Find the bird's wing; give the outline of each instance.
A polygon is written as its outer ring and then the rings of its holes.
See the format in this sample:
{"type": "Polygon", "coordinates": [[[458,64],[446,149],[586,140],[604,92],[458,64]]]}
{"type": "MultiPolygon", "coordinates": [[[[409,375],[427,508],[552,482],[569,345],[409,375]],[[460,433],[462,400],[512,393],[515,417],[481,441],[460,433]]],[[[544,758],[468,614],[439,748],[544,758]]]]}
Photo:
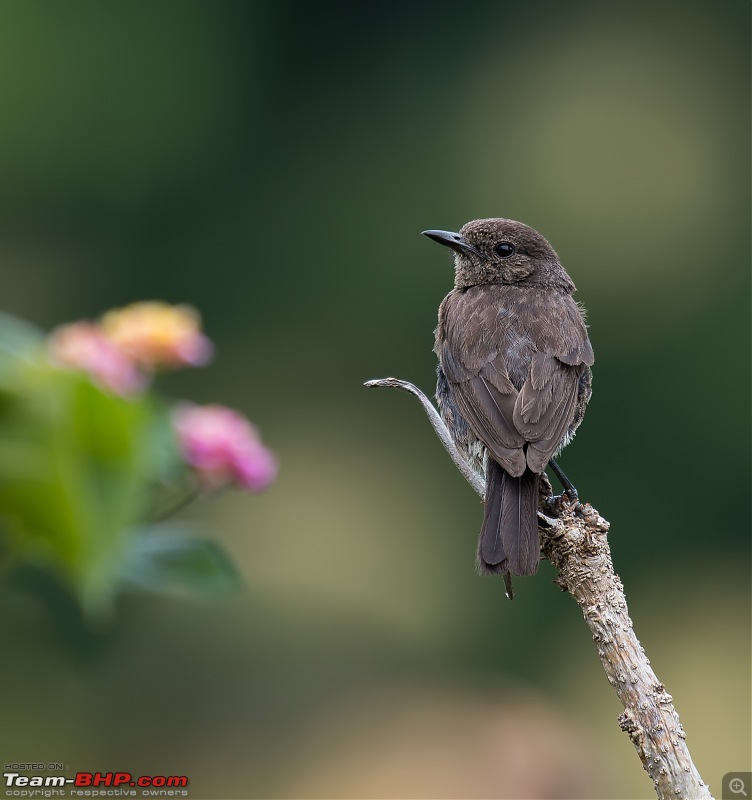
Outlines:
{"type": "Polygon", "coordinates": [[[516,399],[513,414],[514,425],[529,443],[526,456],[528,466],[535,472],[541,472],[560,446],[574,418],[580,372],[584,367],[566,365],[553,356],[539,352],[534,354],[529,375],[516,399]]]}
{"type": "Polygon", "coordinates": [[[562,363],[571,366],[577,366],[583,364],[589,367],[593,365],[594,361],[594,355],[592,346],[587,335],[586,330],[583,330],[583,338],[570,349],[562,348],[556,354],[556,358],[562,363]]]}
{"type": "Polygon", "coordinates": [[[550,459],[560,447],[574,419],[581,375],[593,364],[594,356],[580,309],[570,296],[562,296],[556,300],[556,313],[562,320],[560,336],[550,335],[551,327],[547,327],[548,334],[534,336],[539,349],[532,357],[528,375],[515,402],[513,420],[515,427],[529,443],[526,454],[528,466],[535,472],[542,471],[550,459]]]}
{"type": "MultiPolygon", "coordinates": [[[[455,404],[475,435],[486,447],[493,458],[512,476],[520,476],[525,468],[525,458],[522,448],[526,440],[515,427],[513,416],[518,393],[511,381],[499,346],[495,346],[494,337],[479,341],[467,341],[466,332],[474,326],[446,324],[443,328],[437,351],[455,404]]],[[[444,302],[465,306],[446,316],[466,321],[473,317],[483,331],[492,331],[499,326],[494,320],[498,311],[479,294],[449,296],[444,302]]]]}
{"type": "Polygon", "coordinates": [[[485,376],[480,376],[451,386],[458,410],[468,423],[473,432],[486,447],[494,459],[511,475],[518,477],[525,470],[525,459],[522,447],[525,443],[525,439],[515,427],[513,420],[515,401],[517,397],[516,389],[506,394],[499,391],[485,376]]]}

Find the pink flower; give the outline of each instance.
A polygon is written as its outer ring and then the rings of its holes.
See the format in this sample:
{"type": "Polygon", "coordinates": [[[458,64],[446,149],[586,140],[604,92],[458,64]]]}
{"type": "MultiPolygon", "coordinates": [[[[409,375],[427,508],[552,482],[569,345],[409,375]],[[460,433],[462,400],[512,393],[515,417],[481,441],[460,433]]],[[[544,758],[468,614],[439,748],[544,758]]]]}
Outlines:
{"type": "Polygon", "coordinates": [[[102,319],[103,331],[117,347],[145,369],[150,370],[161,367],[170,368],[185,366],[200,366],[209,362],[213,354],[212,342],[200,331],[200,316],[196,310],[186,305],[172,305],[157,301],[145,301],[107,312],[102,319]]]}
{"type": "Polygon", "coordinates": [[[94,323],[82,321],[76,323],[60,326],[51,333],[48,343],[48,349],[52,362],[60,366],[86,371],[102,388],[121,396],[133,395],[144,390],[146,381],[143,375],[129,358],[125,355],[106,337],[100,327],[94,323]]]}
{"type": "Polygon", "coordinates": [[[243,415],[236,411],[220,405],[198,406],[185,404],[178,407],[173,414],[173,423],[184,458],[195,470],[206,488],[217,488],[232,483],[251,491],[262,491],[276,478],[277,466],[275,457],[260,441],[257,431],[243,415]]]}

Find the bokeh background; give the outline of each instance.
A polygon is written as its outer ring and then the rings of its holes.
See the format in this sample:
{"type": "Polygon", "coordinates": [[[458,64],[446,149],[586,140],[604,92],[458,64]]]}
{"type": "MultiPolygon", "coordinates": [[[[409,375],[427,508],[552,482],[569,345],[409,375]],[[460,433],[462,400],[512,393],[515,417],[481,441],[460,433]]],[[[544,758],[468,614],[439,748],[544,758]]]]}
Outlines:
{"type": "Polygon", "coordinates": [[[452,284],[451,255],[417,234],[425,228],[455,229],[476,216],[507,216],[531,223],[552,241],[586,303],[596,355],[594,395],[586,421],[561,462],[584,496],[612,522],[611,544],[636,626],[658,676],[673,694],[699,771],[719,794],[722,773],[750,768],[749,293],[749,4],[743,0],[638,2],[296,2],[292,1],[7,2],[0,5],[0,251],[4,309],[48,328],[142,298],[189,302],[200,309],[219,358],[204,370],[167,377],[161,387],[171,396],[238,405],[257,423],[282,464],[279,480],[265,496],[226,495],[184,512],[226,543],[245,578],[244,592],[212,601],[125,595],[109,629],[88,629],[70,600],[54,587],[6,583],[0,593],[1,761],[64,761],[73,769],[190,776],[192,798],[651,797],[651,785],[616,721],[619,710],[575,603],[555,589],[550,564],[517,585],[518,598],[510,605],[498,580],[476,578],[472,563],[482,507],[442,451],[412,397],[360,386],[369,378],[397,375],[433,391],[435,309],[452,284]]]}

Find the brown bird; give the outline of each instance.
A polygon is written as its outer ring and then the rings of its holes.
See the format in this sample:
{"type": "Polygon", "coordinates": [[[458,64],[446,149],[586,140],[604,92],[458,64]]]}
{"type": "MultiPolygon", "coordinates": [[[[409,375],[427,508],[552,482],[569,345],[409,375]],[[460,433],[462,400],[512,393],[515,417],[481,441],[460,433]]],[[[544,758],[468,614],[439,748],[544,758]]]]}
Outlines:
{"type": "Polygon", "coordinates": [[[591,393],[591,370],[594,358],[581,307],[570,297],[576,288],[547,240],[527,225],[507,219],[482,219],[469,222],[457,233],[431,229],[422,233],[455,251],[455,287],[441,303],[434,349],[438,357],[437,405],[460,451],[477,467],[485,471],[486,483],[484,518],[478,544],[477,563],[480,574],[503,573],[511,596],[510,575],[534,575],[540,559],[537,517],[539,476],[550,463],[572,500],[577,492],[552,458],[570,441],[582,419],[591,393]]]}

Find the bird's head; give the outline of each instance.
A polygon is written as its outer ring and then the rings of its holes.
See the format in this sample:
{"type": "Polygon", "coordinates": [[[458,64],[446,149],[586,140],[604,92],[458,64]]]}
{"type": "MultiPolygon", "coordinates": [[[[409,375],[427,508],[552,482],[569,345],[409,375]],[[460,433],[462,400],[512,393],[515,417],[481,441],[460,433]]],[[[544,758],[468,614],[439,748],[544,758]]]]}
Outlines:
{"type": "Polygon", "coordinates": [[[499,218],[473,220],[465,224],[458,233],[440,230],[425,230],[423,234],[455,251],[455,287],[462,288],[483,284],[505,284],[531,287],[558,288],[571,294],[575,287],[548,241],[535,230],[520,222],[499,218]]]}

